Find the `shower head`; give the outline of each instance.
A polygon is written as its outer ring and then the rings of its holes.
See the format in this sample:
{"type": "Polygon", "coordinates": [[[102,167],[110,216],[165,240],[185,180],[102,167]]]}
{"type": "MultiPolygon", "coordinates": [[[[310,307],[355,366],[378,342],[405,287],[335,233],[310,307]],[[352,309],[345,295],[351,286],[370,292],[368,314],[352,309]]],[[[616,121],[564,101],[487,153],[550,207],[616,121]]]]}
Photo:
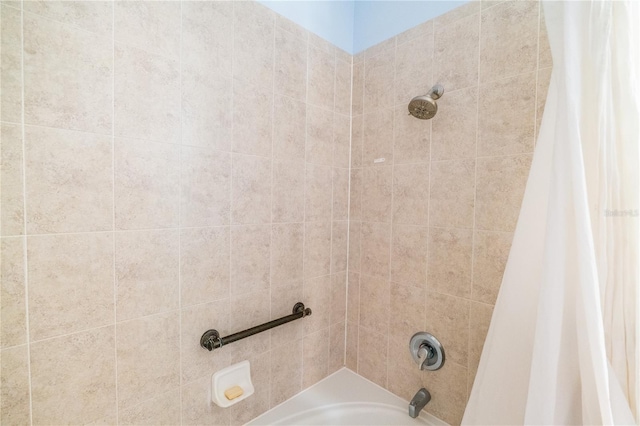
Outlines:
{"type": "Polygon", "coordinates": [[[436,101],[438,99],[443,95],[444,91],[443,87],[438,84],[432,88],[428,94],[415,97],[411,100],[408,106],[409,113],[413,116],[419,119],[429,119],[435,116],[438,108],[436,101]]]}

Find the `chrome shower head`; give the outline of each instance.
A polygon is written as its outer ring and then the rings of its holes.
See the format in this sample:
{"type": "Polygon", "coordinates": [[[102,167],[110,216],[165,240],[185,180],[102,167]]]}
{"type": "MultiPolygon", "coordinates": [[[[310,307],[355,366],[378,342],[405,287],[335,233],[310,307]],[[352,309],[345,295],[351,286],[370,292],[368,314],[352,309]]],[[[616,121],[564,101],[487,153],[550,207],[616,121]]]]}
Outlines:
{"type": "Polygon", "coordinates": [[[428,94],[415,97],[411,100],[408,106],[409,113],[413,116],[419,119],[429,119],[436,115],[438,109],[436,101],[438,99],[443,95],[444,91],[443,87],[437,83],[428,94]]]}

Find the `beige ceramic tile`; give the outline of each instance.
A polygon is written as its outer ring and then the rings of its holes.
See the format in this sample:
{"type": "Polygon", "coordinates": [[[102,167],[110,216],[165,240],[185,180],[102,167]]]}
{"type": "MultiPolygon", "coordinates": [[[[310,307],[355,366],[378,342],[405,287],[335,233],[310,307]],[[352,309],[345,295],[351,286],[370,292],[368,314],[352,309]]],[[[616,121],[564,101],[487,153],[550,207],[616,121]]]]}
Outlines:
{"type": "Polygon", "coordinates": [[[346,270],[332,275],[331,282],[331,302],[330,323],[332,326],[340,323],[344,324],[346,316],[347,296],[347,275],[346,270]]]}
{"type": "Polygon", "coordinates": [[[395,165],[393,168],[393,222],[397,223],[419,225],[426,225],[428,220],[429,186],[429,168],[428,164],[408,164],[406,165],[395,165]]]}
{"type": "MultiPolygon", "coordinates": [[[[225,335],[244,330],[259,324],[270,321],[269,289],[238,295],[232,295],[229,304],[230,307],[228,316],[229,332],[221,332],[225,335]]],[[[248,359],[263,356],[266,351],[270,350],[270,333],[250,337],[234,343],[228,347],[231,365],[248,359]]]]}
{"type": "Polygon", "coordinates": [[[334,221],[332,224],[332,238],[331,261],[331,273],[335,273],[345,271],[347,270],[348,248],[348,221],[334,221]]]}
{"type": "MultiPolygon", "coordinates": [[[[364,112],[372,112],[382,108],[389,108],[393,106],[394,102],[394,84],[395,62],[395,48],[390,48],[375,52],[375,56],[367,56],[365,60],[364,93],[364,112]]],[[[391,39],[395,44],[395,39],[391,39]]],[[[377,47],[369,49],[367,52],[377,47]]]]}
{"type": "Polygon", "coordinates": [[[303,341],[301,339],[290,344],[278,347],[269,352],[271,384],[270,391],[270,406],[273,407],[283,402],[296,394],[302,390],[303,347],[303,341]]]}
{"type": "Polygon", "coordinates": [[[540,17],[539,28],[538,51],[538,68],[542,68],[551,67],[553,62],[551,49],[550,48],[546,23],[544,17],[544,8],[540,2],[540,17]]]}
{"type": "Polygon", "coordinates": [[[280,159],[305,159],[306,117],[306,103],[295,100],[285,96],[275,95],[274,102],[273,145],[273,157],[280,159]]]}
{"type": "MultiPolygon", "coordinates": [[[[478,117],[478,102],[477,87],[471,87],[445,94],[438,102],[440,114],[436,115],[432,120],[432,160],[444,160],[468,158],[476,157],[476,136],[478,117]]],[[[479,112],[483,118],[488,110],[484,108],[479,112]]]]}
{"type": "Polygon", "coordinates": [[[232,195],[231,202],[232,224],[265,223],[270,222],[271,218],[271,163],[269,159],[259,157],[233,154],[232,163],[232,186],[231,191],[232,195]]]}
{"type": "Polygon", "coordinates": [[[475,181],[475,171],[476,163],[473,159],[432,162],[431,169],[429,219],[430,226],[471,228],[473,224],[475,181]]]}
{"type": "Polygon", "coordinates": [[[392,218],[392,166],[381,166],[379,167],[368,167],[363,169],[362,214],[362,219],[367,221],[384,222],[390,222],[392,218]]]}
{"type": "Polygon", "coordinates": [[[331,276],[325,275],[325,276],[308,279],[304,281],[304,302],[306,306],[312,309],[313,313],[310,317],[304,319],[304,335],[307,336],[320,330],[328,328],[330,324],[331,306],[331,276]]]}
{"type": "Polygon", "coordinates": [[[354,61],[353,65],[352,88],[352,98],[351,103],[352,115],[354,116],[362,114],[364,109],[364,82],[365,72],[364,61],[354,61]]]}
{"type": "Polygon", "coordinates": [[[332,208],[332,169],[329,167],[307,164],[305,175],[305,221],[311,221],[330,220],[332,208]]]}
{"type": "Polygon", "coordinates": [[[230,231],[228,227],[217,227],[215,228],[204,228],[184,229],[180,230],[180,268],[181,290],[181,303],[182,307],[210,301],[228,298],[230,290],[230,231]]]}
{"type": "Polygon", "coordinates": [[[426,411],[432,414],[450,424],[460,424],[467,401],[467,385],[466,381],[467,369],[453,362],[447,362],[440,370],[433,372],[426,372],[423,381],[424,387],[430,390],[432,394],[448,395],[444,398],[433,399],[426,407],[426,411]]]}
{"type": "Polygon", "coordinates": [[[489,85],[480,85],[480,99],[484,99],[492,93],[492,109],[491,114],[481,114],[482,119],[478,122],[478,156],[492,156],[525,153],[533,151],[536,103],[535,99],[536,85],[536,76],[535,72],[493,82],[489,85]]]}
{"type": "Polygon", "coordinates": [[[330,274],[331,248],[331,222],[307,222],[305,225],[304,248],[304,274],[305,278],[316,277],[330,274]]]}
{"type": "Polygon", "coordinates": [[[311,386],[328,375],[329,351],[326,343],[329,341],[329,329],[326,328],[315,333],[309,335],[304,338],[303,343],[303,387],[311,386]]]}
{"type": "Polygon", "coordinates": [[[352,71],[350,55],[349,56],[349,61],[336,60],[335,87],[335,111],[340,114],[349,115],[351,112],[351,97],[352,93],[351,89],[352,71]]]}
{"type": "Polygon", "coordinates": [[[269,288],[270,268],[270,249],[271,227],[267,225],[251,225],[249,226],[234,226],[231,230],[231,294],[235,295],[269,288]]]}
{"type": "Polygon", "coordinates": [[[109,233],[89,233],[85,234],[57,235],[28,238],[29,315],[30,339],[34,341],[106,325],[114,321],[114,308],[113,235],[109,233]]]}
{"type": "Polygon", "coordinates": [[[480,11],[480,7],[481,3],[480,0],[473,0],[446,13],[434,19],[434,24],[436,28],[442,27],[454,22],[459,19],[470,15],[480,11]]]}
{"type": "Polygon", "coordinates": [[[349,238],[348,245],[349,243],[348,256],[348,267],[349,271],[359,272],[361,269],[361,222],[351,220],[349,223],[349,238]]]}
{"type": "Polygon", "coordinates": [[[84,30],[96,33],[102,36],[111,36],[113,28],[113,3],[106,1],[96,1],[92,2],[76,1],[54,2],[34,1],[25,2],[25,11],[52,19],[57,21],[76,26],[84,30]]]}
{"type": "Polygon", "coordinates": [[[308,39],[308,33],[306,29],[294,22],[282,16],[277,14],[276,17],[276,27],[284,30],[300,38],[305,41],[309,40],[308,39]]]}
{"type": "Polygon", "coordinates": [[[385,335],[388,329],[390,306],[390,283],[385,279],[379,279],[370,277],[365,275],[361,275],[360,284],[360,304],[359,308],[360,316],[359,325],[370,330],[374,330],[380,334],[385,335]]]}
{"type": "Polygon", "coordinates": [[[307,46],[304,40],[297,36],[280,28],[276,28],[275,39],[275,62],[274,89],[277,93],[285,95],[301,101],[305,101],[306,95],[307,61],[307,46]]]}
{"type": "Polygon", "coordinates": [[[66,25],[27,14],[24,18],[24,113],[25,123],[106,134],[110,134],[113,122],[113,45],[111,39],[75,29],[66,25]]]}
{"type": "Polygon", "coordinates": [[[433,20],[428,21],[424,22],[397,35],[396,38],[397,45],[400,46],[414,39],[426,36],[429,34],[433,35],[433,20]]]}
{"type": "Polygon", "coordinates": [[[181,410],[180,401],[180,389],[175,389],[131,407],[119,411],[118,416],[118,424],[123,425],[174,425],[180,423],[181,410]]]}
{"type": "Polygon", "coordinates": [[[271,217],[273,222],[302,222],[304,219],[304,186],[305,166],[302,161],[274,160],[273,162],[272,183],[273,187],[272,192],[272,210],[271,217]]]}
{"type": "Polygon", "coordinates": [[[367,167],[392,164],[394,151],[393,138],[393,125],[394,113],[392,108],[384,108],[364,115],[363,166],[367,167]],[[374,160],[384,159],[384,163],[376,164],[374,160]]]}
{"type": "MultiPolygon", "coordinates": [[[[274,319],[291,314],[295,304],[304,300],[304,291],[303,280],[287,282],[286,284],[274,283],[271,287],[270,305],[271,319],[274,319]]],[[[289,344],[294,341],[299,340],[303,335],[303,322],[294,321],[283,325],[276,328],[271,331],[271,347],[276,348],[280,346],[289,344]]]]}
{"type": "Polygon", "coordinates": [[[333,220],[348,220],[349,200],[349,170],[347,169],[334,168],[332,172],[333,177],[332,181],[333,187],[333,201],[332,216],[333,220]]]}
{"type": "Polygon", "coordinates": [[[28,233],[45,233],[111,230],[113,225],[113,198],[112,187],[113,181],[111,140],[109,137],[64,130],[27,126],[25,130],[25,142],[27,229],[28,233]]]}
{"type": "Polygon", "coordinates": [[[231,150],[233,113],[232,102],[232,83],[229,77],[215,77],[184,65],[181,74],[181,118],[182,122],[181,135],[182,144],[222,150],[227,151],[231,150]]]}
{"type": "Polygon", "coordinates": [[[374,277],[385,279],[389,278],[390,246],[390,240],[391,228],[389,224],[364,222],[362,225],[361,238],[361,273],[374,277]]]}
{"type": "MultiPolygon", "coordinates": [[[[410,340],[411,336],[425,328],[425,289],[421,288],[394,283],[391,283],[390,288],[389,332],[390,336],[399,339],[407,345],[410,340]]],[[[402,350],[406,350],[404,346],[402,350]]]]}
{"type": "Polygon", "coordinates": [[[480,17],[479,12],[459,19],[445,26],[436,26],[435,33],[434,58],[434,80],[442,84],[446,92],[477,85],[478,77],[478,56],[480,17]]]}
{"type": "Polygon", "coordinates": [[[413,163],[424,163],[429,161],[430,156],[431,124],[433,120],[419,120],[414,117],[409,115],[406,103],[398,106],[394,109],[393,136],[393,158],[394,164],[413,163]]]}
{"type": "Polygon", "coordinates": [[[408,350],[407,350],[409,339],[395,335],[390,335],[388,345],[388,382],[387,389],[395,394],[408,401],[411,400],[416,393],[422,386],[422,371],[417,368],[417,364],[413,360],[408,350]]]}
{"type": "Polygon", "coordinates": [[[429,242],[427,266],[427,283],[429,290],[445,294],[468,298],[471,293],[472,239],[472,230],[462,229],[429,228],[429,242]]]}
{"type": "Polygon", "coordinates": [[[520,210],[521,203],[525,188],[531,162],[531,154],[524,155],[478,159],[476,206],[476,228],[485,230],[506,231],[510,232],[514,230],[520,210]]]}
{"type": "Polygon", "coordinates": [[[388,339],[386,335],[381,336],[377,330],[370,330],[360,327],[358,335],[358,374],[359,374],[379,385],[385,387],[387,382],[387,343],[388,339]]]}
{"type": "MultiPolygon", "coordinates": [[[[301,302],[305,303],[308,308],[309,306],[308,300],[304,300],[304,291],[303,280],[289,282],[284,284],[274,283],[271,288],[271,319],[275,319],[292,313],[293,307],[296,303],[301,302]]],[[[278,327],[271,331],[271,340],[273,349],[285,345],[289,345],[302,338],[303,334],[304,321],[294,321],[278,327]]]]}
{"type": "MultiPolygon", "coordinates": [[[[433,84],[433,41],[433,33],[430,25],[428,25],[429,30],[424,32],[419,36],[401,44],[398,44],[396,52],[395,77],[395,104],[407,104],[413,97],[425,94],[430,90],[429,84],[433,84]]],[[[429,21],[425,24],[431,24],[429,21]]]]}
{"type": "Polygon", "coordinates": [[[355,372],[357,372],[358,352],[358,328],[357,324],[351,323],[347,323],[347,332],[346,351],[345,363],[346,367],[350,369],[355,372]]]}
{"type": "Polygon", "coordinates": [[[181,59],[183,70],[186,68],[198,71],[198,74],[211,78],[222,77],[226,80],[232,77],[232,65],[233,39],[230,35],[233,31],[233,2],[210,2],[190,1],[182,3],[181,59]]]}
{"type": "Polygon", "coordinates": [[[181,186],[181,226],[191,227],[200,226],[212,226],[229,224],[230,218],[231,162],[231,154],[205,149],[190,147],[181,147],[181,176],[180,180],[181,186]]]}
{"type": "Polygon", "coordinates": [[[359,221],[362,217],[362,202],[363,180],[363,169],[355,169],[351,168],[350,185],[349,214],[349,221],[359,221]]]}
{"type": "Polygon", "coordinates": [[[160,142],[180,143],[180,97],[180,69],[178,61],[149,53],[139,49],[119,44],[115,46],[115,71],[114,128],[116,136],[145,139],[160,142]]]}
{"type": "Polygon", "coordinates": [[[330,330],[329,343],[328,375],[342,368],[345,364],[345,322],[341,322],[331,326],[330,330]]]}
{"type": "Polygon", "coordinates": [[[303,257],[304,227],[302,223],[293,223],[289,224],[275,224],[272,226],[271,239],[271,281],[282,283],[294,280],[299,280],[303,278],[303,257]]]}
{"type": "Polygon", "coordinates": [[[1,350],[0,353],[0,382],[2,385],[0,388],[0,419],[3,424],[30,424],[30,399],[28,355],[26,345],[23,345],[1,350]]]}
{"type": "Polygon", "coordinates": [[[242,85],[252,89],[265,88],[272,88],[273,81],[275,13],[257,2],[234,2],[234,31],[233,35],[234,43],[233,70],[234,76],[242,85]]]}
{"type": "Polygon", "coordinates": [[[545,107],[548,90],[551,78],[551,74],[552,68],[546,68],[538,71],[537,76],[536,103],[536,129],[535,140],[537,141],[539,133],[545,107]]]}
{"type": "Polygon", "coordinates": [[[307,109],[307,113],[306,131],[307,135],[306,150],[306,161],[311,163],[330,166],[333,162],[333,112],[318,107],[310,106],[307,109]]]}
{"type": "Polygon", "coordinates": [[[3,91],[0,100],[0,116],[1,120],[7,122],[22,123],[22,88],[23,84],[22,61],[22,37],[21,14],[19,10],[9,7],[7,7],[3,4],[0,8],[1,12],[0,21],[0,58],[1,62],[0,67],[0,81],[3,91]]]}
{"type": "Polygon", "coordinates": [[[381,53],[386,51],[395,49],[397,42],[397,37],[391,37],[375,45],[368,48],[363,52],[362,51],[359,55],[363,53],[365,59],[369,59],[380,54],[381,53]]]}
{"type": "Polygon", "coordinates": [[[234,80],[233,95],[233,152],[270,157],[272,153],[273,93],[270,85],[268,89],[262,88],[249,88],[234,80]]]}
{"type": "Polygon", "coordinates": [[[533,1],[508,1],[489,9],[482,11],[481,24],[482,28],[480,40],[480,80],[482,84],[518,74],[535,70],[537,64],[538,34],[538,18],[539,2],[533,1]]]}
{"type": "Polygon", "coordinates": [[[474,264],[473,268],[472,299],[483,303],[494,304],[502,281],[504,270],[509,254],[513,237],[513,233],[507,232],[481,231],[476,231],[474,239],[474,264]]]}
{"type": "Polygon", "coordinates": [[[152,53],[161,55],[176,59],[180,57],[181,5],[174,2],[168,1],[147,2],[141,1],[133,1],[129,2],[115,2],[114,19],[115,24],[114,33],[115,41],[119,43],[125,43],[142,49],[152,53]]]}
{"type": "Polygon", "coordinates": [[[230,354],[226,347],[220,348],[210,352],[202,348],[199,344],[203,331],[214,328],[223,335],[237,331],[230,328],[230,306],[229,299],[225,299],[214,302],[195,305],[181,311],[181,333],[180,354],[182,383],[187,383],[203,377],[210,377],[214,373],[230,365],[230,354]]]}
{"type": "Polygon", "coordinates": [[[160,395],[180,385],[179,366],[180,354],[179,315],[177,311],[142,318],[117,324],[117,364],[118,404],[120,409],[131,407],[150,398],[160,395]]]}
{"type": "Polygon", "coordinates": [[[471,301],[470,310],[469,360],[469,373],[471,381],[469,384],[472,385],[480,359],[485,340],[487,335],[493,311],[493,307],[489,305],[473,302],[471,301]]]}
{"type": "Polygon", "coordinates": [[[348,271],[347,298],[347,313],[346,318],[349,323],[353,323],[358,324],[359,322],[360,310],[359,312],[360,298],[360,274],[354,272],[348,271]]]}
{"type": "Polygon", "coordinates": [[[1,308],[0,313],[0,348],[8,347],[26,343],[26,325],[24,251],[24,239],[20,237],[9,237],[0,239],[1,250],[0,257],[1,308]]]}
{"type": "Polygon", "coordinates": [[[468,360],[469,318],[470,302],[467,300],[432,292],[427,293],[426,310],[426,326],[429,331],[438,338],[446,350],[447,361],[466,366],[468,360]]]}
{"type": "Polygon", "coordinates": [[[114,326],[78,333],[32,344],[30,352],[32,395],[32,419],[34,424],[61,424],[66,423],[83,424],[115,415],[116,409],[116,387],[114,326]]]}
{"type": "Polygon", "coordinates": [[[308,50],[308,56],[307,60],[308,66],[307,102],[312,105],[318,106],[330,111],[334,110],[335,73],[336,63],[334,52],[329,53],[318,47],[310,44],[308,50]]]}
{"type": "Polygon", "coordinates": [[[351,120],[349,116],[336,113],[334,114],[333,129],[333,166],[348,169],[350,164],[350,157],[351,142],[350,138],[351,130],[350,128],[351,124],[351,120]]]}
{"type": "Polygon", "coordinates": [[[211,401],[211,397],[210,393],[211,387],[211,378],[207,377],[182,386],[181,390],[182,396],[181,400],[182,414],[182,424],[187,425],[199,426],[202,425],[230,425],[229,410],[219,407],[211,401]]]}
{"type": "Polygon", "coordinates": [[[361,114],[352,118],[351,143],[351,167],[363,167],[363,155],[364,133],[364,118],[361,114]]]}
{"type": "Polygon", "coordinates": [[[177,230],[149,231],[121,232],[116,234],[116,251],[117,317],[118,321],[164,312],[178,308],[179,286],[179,235],[177,230]]]}
{"type": "Polygon", "coordinates": [[[176,227],[179,222],[179,194],[180,164],[176,160],[180,155],[180,148],[175,145],[153,143],[140,140],[115,138],[115,220],[117,229],[130,229],[176,227]]]}
{"type": "Polygon", "coordinates": [[[393,230],[391,250],[391,281],[405,285],[409,285],[417,287],[424,288],[426,283],[427,246],[428,236],[427,227],[418,227],[406,225],[394,225],[393,230]]]}
{"type": "Polygon", "coordinates": [[[19,235],[24,233],[24,191],[23,184],[23,158],[22,127],[17,125],[2,123],[0,129],[0,229],[3,236],[12,235],[19,235]]]}

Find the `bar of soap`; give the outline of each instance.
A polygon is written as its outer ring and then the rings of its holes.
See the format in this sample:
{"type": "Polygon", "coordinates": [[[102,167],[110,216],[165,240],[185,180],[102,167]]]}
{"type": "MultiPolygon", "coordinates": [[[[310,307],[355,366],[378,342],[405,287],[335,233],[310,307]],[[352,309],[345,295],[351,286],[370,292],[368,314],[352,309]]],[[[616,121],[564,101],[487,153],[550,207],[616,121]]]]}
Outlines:
{"type": "Polygon", "coordinates": [[[236,385],[226,390],[225,390],[224,394],[225,396],[228,400],[232,400],[237,398],[243,395],[244,391],[241,387],[236,385]]]}

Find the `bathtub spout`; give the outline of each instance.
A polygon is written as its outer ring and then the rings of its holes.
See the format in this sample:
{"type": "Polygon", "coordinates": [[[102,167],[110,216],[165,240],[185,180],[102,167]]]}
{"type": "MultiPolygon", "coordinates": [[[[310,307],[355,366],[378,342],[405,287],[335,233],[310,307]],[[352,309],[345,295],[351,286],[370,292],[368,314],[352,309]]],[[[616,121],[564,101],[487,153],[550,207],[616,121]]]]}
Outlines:
{"type": "Polygon", "coordinates": [[[416,418],[429,401],[430,401],[431,397],[430,393],[425,388],[421,388],[414,396],[409,404],[409,417],[416,418]]]}

